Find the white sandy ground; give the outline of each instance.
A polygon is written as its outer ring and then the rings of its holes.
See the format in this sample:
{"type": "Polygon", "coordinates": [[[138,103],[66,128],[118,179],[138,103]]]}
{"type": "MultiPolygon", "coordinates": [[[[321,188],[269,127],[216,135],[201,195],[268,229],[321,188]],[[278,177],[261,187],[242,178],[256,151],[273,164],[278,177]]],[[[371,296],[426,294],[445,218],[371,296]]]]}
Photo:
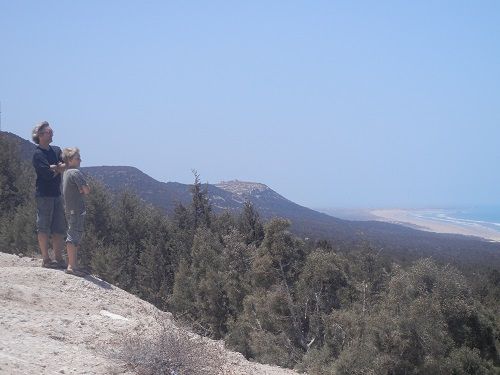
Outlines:
{"type": "Polygon", "coordinates": [[[500,241],[500,232],[474,223],[463,224],[447,222],[425,218],[416,217],[410,210],[398,209],[382,209],[369,211],[371,214],[377,217],[376,220],[409,226],[416,229],[439,233],[445,233],[456,234],[479,237],[492,241],[500,241]]]}
{"type": "MultiPolygon", "coordinates": [[[[118,346],[125,332],[138,332],[144,335],[154,330],[157,325],[154,315],[160,315],[169,321],[173,332],[180,329],[175,324],[170,313],[161,312],[152,305],[116,287],[110,285],[92,276],[81,278],[68,275],[61,271],[41,268],[41,260],[2,253],[0,251],[0,374],[133,374],[132,370],[106,352],[118,346]]],[[[221,373],[226,374],[259,375],[291,375],[297,372],[276,367],[247,362],[240,353],[223,350],[227,365],[221,373]]],[[[203,339],[196,335],[191,335],[197,340],[203,340],[212,345],[222,347],[222,342],[203,339]]]]}

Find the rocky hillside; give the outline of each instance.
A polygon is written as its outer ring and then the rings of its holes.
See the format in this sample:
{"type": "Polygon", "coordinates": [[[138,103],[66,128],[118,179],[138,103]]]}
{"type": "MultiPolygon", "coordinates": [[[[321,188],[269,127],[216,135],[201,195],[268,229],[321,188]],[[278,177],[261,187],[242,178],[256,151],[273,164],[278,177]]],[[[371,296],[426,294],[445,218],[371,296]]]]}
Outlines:
{"type": "Polygon", "coordinates": [[[68,275],[61,271],[40,268],[41,260],[0,253],[0,374],[135,374],[139,369],[129,364],[151,361],[151,355],[162,350],[161,341],[170,343],[169,360],[180,359],[178,374],[197,374],[292,375],[293,371],[246,361],[241,354],[225,350],[222,343],[202,338],[178,327],[170,314],[162,312],[136,297],[93,276],[80,278],[68,275]]]}

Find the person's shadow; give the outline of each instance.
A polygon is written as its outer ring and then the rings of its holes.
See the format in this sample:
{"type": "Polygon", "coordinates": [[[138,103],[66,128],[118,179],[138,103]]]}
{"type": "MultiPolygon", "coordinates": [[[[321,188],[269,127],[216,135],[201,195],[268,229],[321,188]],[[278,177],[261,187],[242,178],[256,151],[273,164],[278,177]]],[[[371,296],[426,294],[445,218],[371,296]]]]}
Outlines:
{"type": "Polygon", "coordinates": [[[108,289],[109,290],[113,288],[113,286],[107,282],[103,280],[102,280],[95,276],[91,274],[87,274],[89,275],[84,276],[84,279],[89,281],[100,287],[104,289],[108,289]]]}

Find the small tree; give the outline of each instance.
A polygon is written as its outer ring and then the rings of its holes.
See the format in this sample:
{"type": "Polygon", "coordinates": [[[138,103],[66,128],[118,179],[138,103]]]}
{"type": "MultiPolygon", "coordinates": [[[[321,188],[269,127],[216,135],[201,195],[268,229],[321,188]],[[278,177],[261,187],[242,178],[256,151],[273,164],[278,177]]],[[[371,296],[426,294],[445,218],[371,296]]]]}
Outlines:
{"type": "Polygon", "coordinates": [[[199,175],[194,169],[193,172],[195,179],[193,186],[191,187],[192,199],[191,208],[193,224],[194,228],[198,228],[200,226],[210,227],[211,223],[211,206],[208,197],[208,193],[207,188],[202,188],[200,180],[199,175]]]}
{"type": "Polygon", "coordinates": [[[253,244],[258,247],[261,243],[264,238],[264,228],[259,215],[254,206],[251,202],[247,200],[244,204],[243,209],[239,217],[238,224],[238,228],[240,232],[243,236],[246,244],[253,244]]]}

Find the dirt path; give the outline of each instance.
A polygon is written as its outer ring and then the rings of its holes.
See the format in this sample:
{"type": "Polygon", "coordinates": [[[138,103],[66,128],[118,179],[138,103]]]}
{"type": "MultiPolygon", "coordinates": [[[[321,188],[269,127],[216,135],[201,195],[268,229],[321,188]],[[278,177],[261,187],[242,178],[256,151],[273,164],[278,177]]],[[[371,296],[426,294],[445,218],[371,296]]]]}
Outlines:
{"type": "MultiPolygon", "coordinates": [[[[113,358],[109,353],[118,348],[125,333],[138,332],[145,335],[155,329],[157,322],[154,317],[160,315],[172,325],[172,332],[178,329],[170,314],[161,312],[150,304],[120,289],[110,285],[90,275],[83,279],[68,275],[61,271],[40,268],[41,260],[0,253],[0,374],[130,374],[135,373],[118,360],[113,358]]],[[[285,369],[248,362],[240,354],[224,350],[227,364],[223,374],[289,375],[297,373],[285,369]]],[[[214,345],[221,345],[220,342],[205,340],[214,345]]],[[[196,336],[197,341],[202,339],[196,336]]]]}

